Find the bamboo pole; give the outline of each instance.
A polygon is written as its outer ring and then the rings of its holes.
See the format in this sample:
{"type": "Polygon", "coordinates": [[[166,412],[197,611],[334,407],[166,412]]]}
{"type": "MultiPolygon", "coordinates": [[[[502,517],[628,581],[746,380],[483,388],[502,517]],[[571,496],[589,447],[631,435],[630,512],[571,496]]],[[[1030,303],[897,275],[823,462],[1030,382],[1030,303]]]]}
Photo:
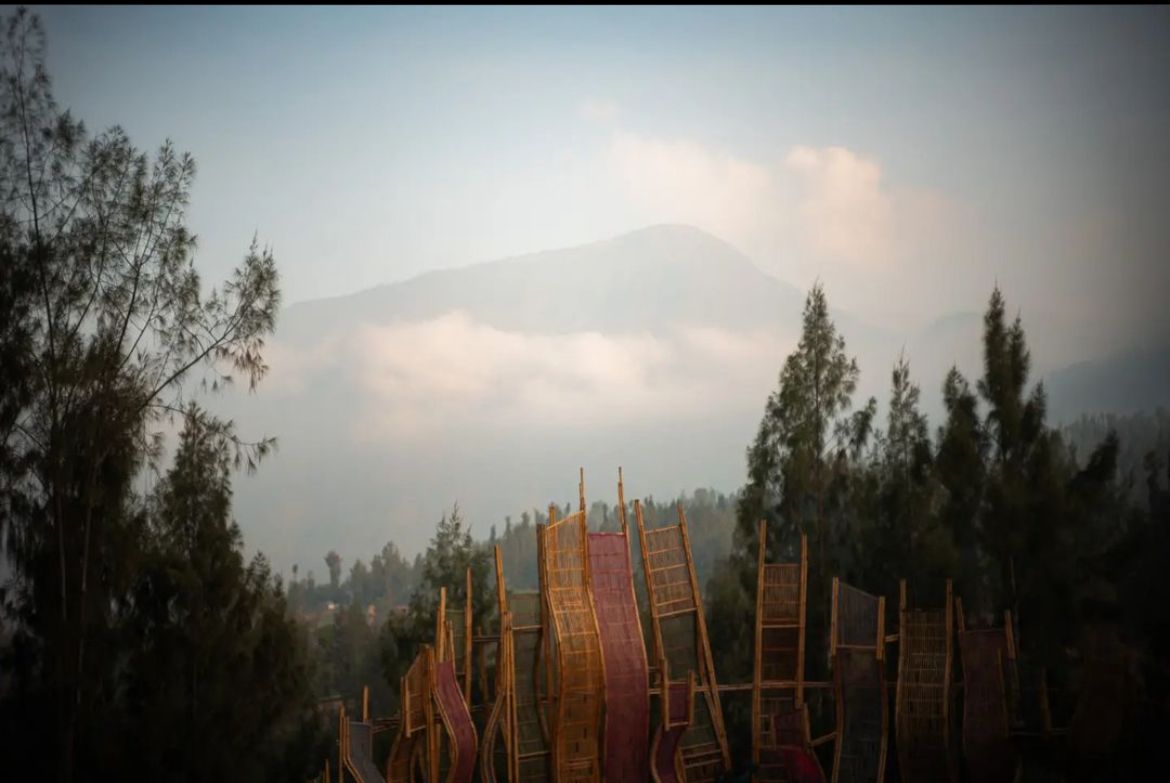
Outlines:
{"type": "Polygon", "coordinates": [[[884,663],[885,659],[885,596],[878,596],[878,630],[876,642],[876,656],[879,667],[880,691],[881,703],[883,707],[881,713],[881,734],[878,769],[877,783],[882,783],[885,777],[889,739],[888,685],[886,680],[884,663]]]}
{"type": "Polygon", "coordinates": [[[601,647],[601,632],[592,585],[592,571],[588,548],[588,534],[586,514],[584,510],[584,487],[582,470],[581,490],[582,508],[580,523],[580,537],[582,550],[585,591],[589,605],[589,612],[597,642],[596,651],[596,660],[599,665],[599,678],[594,696],[591,723],[595,727],[598,746],[597,763],[597,781],[605,768],[605,748],[604,735],[605,727],[602,721],[606,699],[606,667],[605,656],[601,647]]]}
{"type": "Polygon", "coordinates": [[[445,660],[446,622],[446,587],[440,587],[439,595],[440,593],[439,605],[436,617],[436,628],[435,643],[437,660],[441,662],[445,660]]]}
{"type": "Polygon", "coordinates": [[[472,657],[473,637],[472,632],[473,610],[473,592],[472,571],[469,566],[466,571],[464,626],[464,696],[469,708],[472,702],[471,688],[472,684],[472,657]]]}
{"type": "Polygon", "coordinates": [[[797,665],[798,684],[796,690],[796,706],[802,706],[804,697],[805,653],[807,635],[807,615],[808,551],[807,535],[802,532],[800,550],[801,565],[800,586],[800,596],[797,665]]]}
{"type": "MultiPolygon", "coordinates": [[[[440,739],[439,728],[436,724],[434,697],[437,689],[436,672],[436,659],[434,649],[427,647],[425,652],[426,658],[426,683],[427,693],[425,714],[427,727],[428,767],[430,781],[438,781],[440,770],[440,739]]],[[[445,602],[445,589],[441,589],[441,600],[445,602]]]]}
{"type": "Polygon", "coordinates": [[[619,513],[620,526],[622,531],[627,537],[627,545],[629,541],[628,532],[628,525],[626,507],[624,495],[624,486],[622,469],[619,465],[618,491],[619,513]]]}
{"type": "Polygon", "coordinates": [[[754,650],[751,724],[752,728],[752,760],[754,764],[759,765],[761,748],[761,711],[762,649],[765,579],[766,542],[767,535],[766,521],[762,519],[758,523],[757,587],[754,650]]]}
{"type": "Polygon", "coordinates": [[[948,772],[951,782],[955,781],[957,769],[956,755],[952,746],[951,726],[952,700],[951,692],[953,671],[954,643],[954,617],[953,586],[951,578],[945,581],[945,605],[946,651],[943,686],[945,719],[943,728],[946,754],[948,762],[948,772]]]}

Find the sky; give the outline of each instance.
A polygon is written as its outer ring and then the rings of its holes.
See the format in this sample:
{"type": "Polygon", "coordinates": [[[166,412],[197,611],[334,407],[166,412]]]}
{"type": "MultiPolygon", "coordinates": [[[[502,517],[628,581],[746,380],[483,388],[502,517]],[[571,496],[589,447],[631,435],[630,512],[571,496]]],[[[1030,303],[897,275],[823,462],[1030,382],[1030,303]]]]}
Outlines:
{"type": "Polygon", "coordinates": [[[140,146],[152,148],[168,137],[199,162],[189,219],[201,242],[198,262],[208,281],[224,278],[255,235],[276,253],[287,303],[345,294],[431,270],[593,241],[658,222],[691,223],[734,244],[765,270],[804,289],[820,278],[834,304],[884,327],[919,328],[955,311],[981,311],[994,283],[1070,359],[1103,355],[1170,332],[1167,196],[1170,192],[1170,45],[1170,13],[1164,8],[885,9],[831,8],[43,8],[50,67],[59,101],[96,130],[120,123],[140,146]]]}
{"type": "MultiPolygon", "coordinates": [[[[1142,351],[1157,358],[1170,352],[1170,219],[1170,11],[1165,8],[588,8],[34,7],[46,25],[48,65],[58,102],[96,131],[120,124],[140,148],[153,149],[169,138],[198,162],[187,222],[199,239],[196,262],[208,286],[227,277],[255,238],[275,251],[286,305],[350,294],[436,270],[593,243],[661,223],[692,225],[730,244],[765,272],[803,292],[819,279],[837,313],[848,313],[850,347],[862,346],[863,394],[884,395],[890,364],[906,349],[934,422],[941,379],[951,361],[978,376],[978,318],[997,283],[1025,325],[1037,377],[1072,363],[1142,351]]],[[[282,439],[279,456],[236,494],[249,539],[285,566],[345,540],[347,558],[378,548],[388,536],[417,552],[438,513],[456,499],[475,519],[494,519],[554,496],[583,460],[591,474],[625,464],[632,495],[706,485],[730,492],[743,477],[743,454],[798,324],[782,334],[701,327],[695,313],[664,313],[652,334],[512,328],[466,312],[435,312],[413,322],[360,324],[345,333],[324,323],[307,343],[278,332],[265,353],[273,369],[244,420],[282,439]],[[312,506],[324,475],[348,505],[339,513],[312,506]]]]}

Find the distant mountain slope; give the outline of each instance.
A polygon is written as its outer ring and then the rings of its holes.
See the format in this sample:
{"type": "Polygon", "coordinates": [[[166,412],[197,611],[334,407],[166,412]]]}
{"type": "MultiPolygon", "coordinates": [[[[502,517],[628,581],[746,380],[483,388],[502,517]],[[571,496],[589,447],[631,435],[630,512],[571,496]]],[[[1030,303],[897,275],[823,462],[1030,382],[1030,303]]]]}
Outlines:
{"type": "Polygon", "coordinates": [[[549,333],[596,331],[612,334],[656,329],[673,320],[738,329],[778,324],[802,306],[802,292],[762,272],[734,247],[696,228],[682,225],[659,225],[591,244],[427,273],[406,281],[380,286],[353,295],[294,304],[282,314],[280,338],[291,341],[320,336],[322,330],[344,329],[360,323],[389,323],[430,318],[455,310],[463,311],[479,322],[504,330],[549,333]]]}
{"type": "MultiPolygon", "coordinates": [[[[236,390],[209,403],[238,422],[242,436],[277,435],[281,446],[256,475],[236,481],[236,514],[250,545],[267,553],[279,570],[297,563],[322,573],[324,552],[335,548],[349,563],[393,539],[408,556],[424,548],[441,513],[458,501],[479,538],[508,514],[575,499],[577,467],[586,467],[589,498],[613,501],[616,467],[625,467],[627,496],[668,495],[702,486],[732,492],[745,480],[745,452],[786,357],[799,339],[804,293],[763,272],[734,247],[693,227],[664,224],[596,243],[430,273],[346,296],[298,303],[284,310],[265,356],[272,370],[254,397],[236,390]]],[[[975,313],[952,313],[911,335],[896,335],[836,310],[832,317],[863,372],[854,400],[877,396],[882,427],[892,365],[904,349],[933,429],[941,422],[941,384],[948,368],[956,364],[972,382],[981,374],[981,317],[975,313]]],[[[1095,411],[1156,400],[1168,386],[1165,356],[1148,355],[1131,362],[1086,364],[1051,375],[1048,383],[1054,410],[1095,411]],[[1123,388],[1148,389],[1137,397],[1126,397],[1123,388]]]]}
{"type": "Polygon", "coordinates": [[[1048,392],[1050,417],[1053,421],[1070,422],[1085,413],[1105,413],[1126,414],[1144,411],[1153,411],[1159,407],[1170,407],[1170,344],[1164,344],[1111,356],[1096,360],[1081,362],[1051,373],[1045,381],[1048,392]]]}

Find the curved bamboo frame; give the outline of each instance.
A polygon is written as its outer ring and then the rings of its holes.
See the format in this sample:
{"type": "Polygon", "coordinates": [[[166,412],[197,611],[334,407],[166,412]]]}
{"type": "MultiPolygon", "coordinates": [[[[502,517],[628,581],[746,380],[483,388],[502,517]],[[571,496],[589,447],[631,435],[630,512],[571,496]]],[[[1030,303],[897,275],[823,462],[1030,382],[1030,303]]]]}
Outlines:
{"type": "Polygon", "coordinates": [[[679,745],[685,733],[694,721],[696,688],[694,672],[690,671],[685,682],[671,682],[669,676],[669,665],[663,657],[659,662],[661,685],[659,691],[661,699],[661,719],[650,748],[650,772],[653,783],[676,783],[686,779],[679,745]]]}
{"type": "Polygon", "coordinates": [[[362,717],[360,721],[348,719],[343,704],[339,712],[339,768],[343,776],[347,771],[357,783],[373,783],[384,779],[373,760],[372,743],[373,727],[369,719],[368,687],[363,687],[362,702],[362,717]]]}
{"type": "Polygon", "coordinates": [[[496,765],[497,743],[503,743],[507,780],[511,781],[516,779],[511,767],[511,754],[508,749],[512,740],[511,723],[513,694],[509,681],[512,674],[511,647],[511,615],[505,611],[501,616],[499,632],[500,636],[499,649],[497,660],[497,697],[493,702],[484,730],[479,754],[480,760],[481,779],[483,783],[497,783],[496,765]]]}
{"type": "Polygon", "coordinates": [[[434,722],[433,709],[430,696],[430,684],[433,678],[434,652],[431,646],[425,644],[407,671],[400,679],[401,709],[401,720],[398,733],[392,745],[387,770],[388,783],[410,783],[420,777],[416,772],[422,753],[428,757],[422,762],[425,769],[430,770],[431,733],[434,722]]]}
{"type": "MultiPolygon", "coordinates": [[[[683,737],[681,782],[690,783],[715,782],[731,768],[730,759],[718,688],[698,582],[694,567],[684,509],[679,504],[677,524],[647,529],[640,501],[635,500],[634,504],[653,630],[655,660],[667,660],[676,676],[681,672],[695,672],[697,691],[702,694],[702,709],[695,709],[695,718],[683,737]]],[[[663,690],[667,690],[671,684],[664,679],[663,690]]]]}
{"type": "Polygon", "coordinates": [[[551,759],[543,722],[539,717],[539,652],[542,648],[544,632],[542,623],[543,599],[539,593],[510,594],[506,587],[501,550],[497,545],[495,552],[497,599],[501,619],[495,702],[481,748],[481,777],[484,783],[496,783],[498,772],[495,767],[495,749],[497,738],[503,743],[507,760],[506,773],[508,781],[524,780],[539,783],[552,780],[551,759]],[[517,612],[510,606],[509,595],[535,598],[540,608],[534,613],[517,612]],[[525,671],[520,670],[521,662],[517,654],[517,646],[531,651],[532,668],[525,671]]]}
{"type": "Polygon", "coordinates": [[[808,565],[807,537],[802,534],[799,559],[796,563],[766,564],[767,536],[766,522],[762,520],[758,524],[759,545],[758,552],[755,639],[752,698],[752,760],[757,766],[756,781],[788,781],[788,772],[780,755],[775,724],[779,715],[790,713],[803,705],[808,565]]]}
{"type": "Polygon", "coordinates": [[[1015,754],[1010,735],[1011,687],[1014,677],[1015,652],[1011,612],[1005,610],[1003,628],[967,629],[960,597],[955,601],[959,643],[963,672],[964,701],[963,710],[962,747],[969,778],[973,783],[990,783],[1011,778],[1016,766],[1015,754]]]}
{"type": "Polygon", "coordinates": [[[899,651],[895,703],[895,729],[901,779],[909,783],[936,783],[958,779],[951,737],[951,688],[953,657],[954,622],[951,579],[946,580],[944,604],[941,609],[909,609],[906,582],[903,578],[899,588],[899,651]]]}
{"type": "Polygon", "coordinates": [[[646,781],[649,776],[650,712],[648,663],[633,581],[628,525],[624,511],[624,490],[620,468],[618,489],[621,532],[593,532],[588,534],[589,577],[599,629],[605,681],[605,713],[603,727],[604,778],[610,781],[646,781]]]}
{"type": "Polygon", "coordinates": [[[885,772],[888,740],[888,696],[884,673],[885,657],[885,598],[873,596],[844,583],[834,576],[832,583],[832,601],[830,633],[836,713],[836,726],[832,783],[850,783],[860,781],[882,783],[885,772]],[[867,713],[880,713],[875,726],[870,722],[875,716],[867,713]],[[877,737],[866,736],[875,727],[877,737]],[[872,613],[872,621],[866,616],[872,613]]]}
{"type": "Polygon", "coordinates": [[[457,645],[453,625],[448,619],[447,596],[446,588],[440,588],[440,597],[436,620],[436,653],[430,671],[429,691],[437,724],[443,727],[444,736],[437,731],[430,732],[430,781],[440,781],[443,746],[447,749],[447,770],[446,783],[470,783],[473,773],[478,741],[467,698],[470,693],[470,677],[472,657],[472,640],[469,630],[472,618],[471,605],[471,574],[469,568],[466,573],[467,601],[460,617],[461,645],[457,645]],[[460,666],[466,675],[463,686],[459,684],[460,666]]]}
{"type": "Polygon", "coordinates": [[[543,531],[544,543],[541,564],[551,629],[555,635],[556,673],[549,694],[553,696],[552,747],[555,779],[562,783],[599,783],[601,776],[601,720],[604,695],[604,670],[598,625],[590,589],[585,512],[581,510],[557,520],[555,506],[550,506],[549,524],[543,531]]]}

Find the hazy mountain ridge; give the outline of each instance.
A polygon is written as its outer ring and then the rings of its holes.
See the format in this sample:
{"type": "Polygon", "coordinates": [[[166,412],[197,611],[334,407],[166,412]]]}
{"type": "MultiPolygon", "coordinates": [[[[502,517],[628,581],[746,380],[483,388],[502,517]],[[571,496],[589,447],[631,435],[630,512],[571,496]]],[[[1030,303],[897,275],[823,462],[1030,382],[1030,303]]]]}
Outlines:
{"type": "Polygon", "coordinates": [[[347,296],[297,303],[282,312],[278,335],[282,339],[298,339],[358,323],[388,323],[426,319],[452,311],[465,311],[478,321],[503,330],[554,333],[585,331],[617,333],[656,329],[671,321],[739,328],[775,325],[794,309],[798,312],[804,297],[798,289],[763,272],[731,245],[691,226],[659,225],[587,245],[535,253],[451,269],[432,271],[404,281],[379,286],[347,296]]]}
{"type": "MultiPolygon", "coordinates": [[[[295,561],[318,570],[323,553],[335,548],[349,563],[393,539],[408,556],[424,546],[440,514],[458,500],[480,538],[508,514],[573,499],[577,466],[586,466],[590,498],[613,501],[611,473],[625,466],[628,497],[664,496],[702,486],[731,492],[744,482],[744,454],[786,356],[799,336],[803,292],[763,272],[731,245],[690,226],[663,225],[591,244],[444,270],[341,297],[297,303],[282,312],[270,352],[273,374],[252,398],[238,394],[215,403],[246,426],[248,435],[275,434],[281,449],[255,476],[237,482],[237,515],[249,541],[285,570],[295,561]]],[[[972,311],[944,315],[911,335],[896,335],[843,311],[832,316],[863,371],[854,404],[875,395],[884,412],[892,365],[904,351],[933,430],[941,421],[941,389],[946,370],[955,364],[973,381],[980,374],[982,316],[972,311]]],[[[1092,374],[1089,364],[1045,376],[1054,411],[1093,398],[1076,390],[1092,374]]]]}

